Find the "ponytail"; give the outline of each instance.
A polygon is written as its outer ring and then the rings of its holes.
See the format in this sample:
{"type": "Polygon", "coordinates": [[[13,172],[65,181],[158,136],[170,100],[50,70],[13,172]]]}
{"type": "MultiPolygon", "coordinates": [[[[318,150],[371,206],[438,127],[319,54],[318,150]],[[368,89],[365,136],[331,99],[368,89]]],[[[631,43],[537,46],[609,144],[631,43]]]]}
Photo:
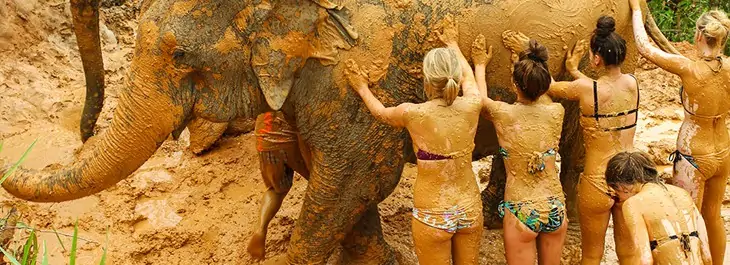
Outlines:
{"type": "Polygon", "coordinates": [[[460,87],[458,83],[452,78],[449,78],[446,85],[444,89],[443,96],[444,99],[449,106],[453,104],[454,101],[458,95],[460,87]]]}

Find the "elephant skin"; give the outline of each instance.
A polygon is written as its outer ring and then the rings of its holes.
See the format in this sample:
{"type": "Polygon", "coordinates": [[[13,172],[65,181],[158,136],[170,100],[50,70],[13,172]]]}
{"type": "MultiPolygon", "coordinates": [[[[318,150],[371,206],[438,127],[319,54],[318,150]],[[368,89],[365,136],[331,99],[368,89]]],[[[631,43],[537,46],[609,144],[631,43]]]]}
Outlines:
{"type": "MultiPolygon", "coordinates": [[[[146,161],[170,134],[176,135],[190,123],[216,136],[224,130],[217,124],[252,118],[265,111],[281,109],[289,119],[295,121],[303,139],[312,151],[312,169],[301,212],[292,235],[286,261],[293,264],[324,262],[337,245],[342,245],[353,263],[394,264],[396,256],[383,239],[377,205],[391,193],[399,182],[404,163],[412,157],[412,144],[405,131],[377,122],[344,79],[344,60],[353,59],[366,70],[374,94],[388,107],[402,102],[425,102],[421,69],[422,58],[428,50],[441,46],[435,34],[447,14],[455,15],[461,33],[459,43],[465,49],[479,33],[484,35],[497,52],[487,72],[490,97],[507,101],[515,100],[511,88],[509,53],[501,44],[501,33],[508,29],[524,32],[550,49],[550,70],[557,78],[565,76],[563,64],[566,51],[577,41],[589,37],[599,15],[611,13],[617,20],[617,33],[628,38],[632,35],[628,2],[610,0],[572,1],[563,0],[489,1],[426,0],[412,1],[394,0],[372,1],[284,0],[278,1],[256,0],[240,1],[157,0],[146,2],[140,22],[126,90],[120,91],[120,100],[110,128],[99,135],[87,155],[60,171],[20,171],[5,181],[2,186],[13,195],[26,200],[52,202],[77,199],[104,190],[130,175],[146,161]],[[546,10],[535,17],[535,10],[546,10]]],[[[582,154],[577,108],[574,103],[566,103],[567,109],[561,146],[562,176],[567,194],[573,194],[582,154]]],[[[496,136],[490,122],[481,120],[473,158],[496,153],[496,136]]],[[[485,212],[493,216],[490,206],[500,199],[499,192],[504,176],[504,169],[493,171],[492,184],[485,194],[485,212]]],[[[631,72],[637,66],[638,52],[630,41],[624,71],[631,72]]]]}

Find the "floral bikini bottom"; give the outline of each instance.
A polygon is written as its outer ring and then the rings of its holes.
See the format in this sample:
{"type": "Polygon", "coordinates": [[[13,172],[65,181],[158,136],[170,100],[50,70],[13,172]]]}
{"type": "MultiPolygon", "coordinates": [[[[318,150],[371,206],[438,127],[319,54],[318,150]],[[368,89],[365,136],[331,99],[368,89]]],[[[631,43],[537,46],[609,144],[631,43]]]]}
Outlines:
{"type": "Polygon", "coordinates": [[[471,227],[479,218],[482,213],[481,205],[479,204],[475,208],[470,205],[466,207],[460,207],[456,205],[446,210],[433,210],[413,208],[412,213],[413,218],[431,227],[443,230],[450,233],[455,233],[459,230],[471,227]]]}
{"type": "Polygon", "coordinates": [[[500,202],[498,209],[500,217],[504,217],[506,208],[508,210],[513,214],[526,226],[536,233],[548,233],[556,231],[562,226],[565,216],[565,207],[563,201],[557,197],[552,196],[543,201],[544,200],[536,201],[530,200],[518,202],[504,201],[500,202]]]}

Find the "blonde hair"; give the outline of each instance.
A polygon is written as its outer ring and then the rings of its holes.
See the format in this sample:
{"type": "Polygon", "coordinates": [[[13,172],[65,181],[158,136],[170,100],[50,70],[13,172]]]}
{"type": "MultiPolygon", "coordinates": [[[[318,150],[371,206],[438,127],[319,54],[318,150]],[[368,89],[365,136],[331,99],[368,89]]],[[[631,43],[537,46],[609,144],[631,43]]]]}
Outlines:
{"type": "Polygon", "coordinates": [[[462,71],[459,59],[457,55],[452,49],[446,48],[436,48],[428,52],[425,57],[423,63],[423,68],[426,96],[430,99],[443,98],[449,106],[454,102],[459,93],[462,76],[462,71]]]}
{"type": "Polygon", "coordinates": [[[722,47],[726,44],[730,30],[730,20],[725,12],[718,10],[713,10],[705,13],[700,16],[697,21],[696,24],[697,29],[702,36],[705,37],[706,41],[709,46],[715,48],[718,44],[722,47]]]}

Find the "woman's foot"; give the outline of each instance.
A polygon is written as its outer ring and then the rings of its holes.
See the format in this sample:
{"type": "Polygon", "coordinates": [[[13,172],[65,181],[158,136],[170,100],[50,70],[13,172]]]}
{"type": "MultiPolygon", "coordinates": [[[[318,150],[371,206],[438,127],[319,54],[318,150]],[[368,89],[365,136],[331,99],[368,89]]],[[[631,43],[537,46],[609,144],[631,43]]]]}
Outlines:
{"type": "Polygon", "coordinates": [[[265,243],[266,237],[265,233],[259,233],[257,232],[252,235],[247,248],[247,252],[255,259],[258,260],[263,260],[265,257],[265,243]]]}

